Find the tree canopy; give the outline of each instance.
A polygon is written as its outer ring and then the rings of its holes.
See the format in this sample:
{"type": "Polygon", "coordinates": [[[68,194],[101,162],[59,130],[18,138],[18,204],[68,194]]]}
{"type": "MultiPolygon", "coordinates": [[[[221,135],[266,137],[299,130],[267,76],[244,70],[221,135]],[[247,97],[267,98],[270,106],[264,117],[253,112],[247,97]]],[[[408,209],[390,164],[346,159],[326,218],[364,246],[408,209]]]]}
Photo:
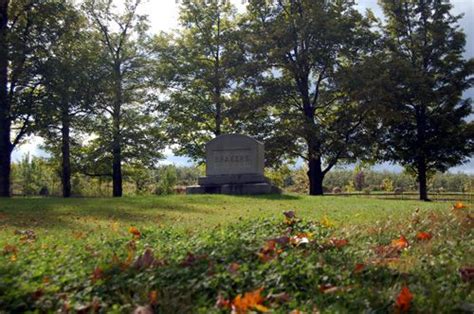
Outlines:
{"type": "MultiPolygon", "coordinates": [[[[180,4],[180,28],[168,33],[152,34],[146,14],[139,14],[142,0],[87,0],[77,3],[71,0],[0,0],[0,196],[10,196],[11,151],[31,133],[42,136],[61,181],[63,197],[74,195],[74,175],[79,174],[111,181],[113,196],[122,197],[124,176],[142,190],[167,148],[199,162],[203,160],[205,143],[221,134],[244,133],[263,141],[266,147],[266,166],[276,169],[297,160],[305,161],[311,196],[324,194],[324,177],[339,164],[387,161],[401,164],[418,179],[421,200],[427,200],[427,182],[431,174],[466,162],[474,151],[474,132],[471,99],[463,99],[463,93],[473,85],[474,61],[463,58],[466,38],[458,23],[461,16],[453,16],[450,1],[430,0],[380,0],[384,15],[379,21],[370,10],[360,13],[353,1],[334,0],[250,1],[241,14],[227,1],[187,1],[180,4]]],[[[173,175],[164,181],[174,182],[173,175]]]]}

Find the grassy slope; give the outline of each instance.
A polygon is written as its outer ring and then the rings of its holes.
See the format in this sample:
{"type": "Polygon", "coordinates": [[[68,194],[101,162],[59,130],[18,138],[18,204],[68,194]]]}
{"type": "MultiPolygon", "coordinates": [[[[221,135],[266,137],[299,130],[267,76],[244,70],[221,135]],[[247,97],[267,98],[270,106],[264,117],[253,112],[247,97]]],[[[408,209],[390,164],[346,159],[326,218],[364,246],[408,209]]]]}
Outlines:
{"type": "Polygon", "coordinates": [[[2,307],[18,311],[34,308],[49,311],[67,303],[76,308],[99,297],[107,311],[129,312],[135,305],[147,303],[147,293],[153,289],[158,290],[160,297],[158,308],[165,312],[197,312],[196,306],[205,313],[212,309],[219,291],[231,299],[237,294],[262,286],[276,293],[283,288],[294,298],[288,305],[271,305],[283,313],[296,308],[310,310],[316,304],[330,313],[346,309],[361,311],[365,306],[391,312],[396,295],[403,283],[409,283],[415,295],[415,308],[419,311],[450,311],[461,306],[472,306],[474,298],[469,286],[459,280],[458,267],[472,266],[473,250],[472,218],[466,217],[467,210],[461,214],[453,213],[448,203],[429,203],[337,197],[277,196],[245,197],[195,195],[188,196],[144,197],[116,199],[24,199],[0,200],[0,249],[10,244],[18,248],[13,261],[11,253],[0,254],[0,314],[2,307]],[[267,263],[261,263],[255,255],[266,239],[283,234],[286,227],[281,230],[282,211],[295,210],[298,217],[333,224],[328,228],[302,225],[301,232],[315,230],[315,247],[287,250],[282,256],[267,263]],[[135,242],[134,259],[147,247],[152,248],[156,255],[169,261],[167,267],[142,272],[127,270],[116,273],[117,269],[110,266],[115,253],[122,262],[126,259],[131,236],[128,231],[129,226],[136,226],[142,233],[142,239],[135,242]],[[380,245],[386,245],[401,234],[408,236],[411,246],[395,263],[382,262],[373,249],[380,245]],[[188,251],[213,256],[217,274],[213,276],[207,276],[208,261],[186,269],[180,266],[188,251]],[[317,247],[333,237],[348,238],[350,245],[341,249],[318,252],[317,247]],[[325,279],[338,286],[359,287],[336,295],[321,294],[318,289],[325,279]],[[355,263],[368,263],[377,262],[360,276],[351,275],[355,263]],[[433,240],[418,244],[414,238],[419,230],[433,233],[433,240]],[[246,271],[229,277],[226,266],[235,261],[246,271]],[[37,239],[22,241],[16,230],[34,230],[37,239]],[[90,278],[97,266],[109,274],[97,282],[90,278]],[[264,222],[262,218],[271,218],[273,222],[264,222]],[[70,299],[64,299],[64,290],[70,299]],[[32,297],[40,290],[40,296],[32,297]]]}

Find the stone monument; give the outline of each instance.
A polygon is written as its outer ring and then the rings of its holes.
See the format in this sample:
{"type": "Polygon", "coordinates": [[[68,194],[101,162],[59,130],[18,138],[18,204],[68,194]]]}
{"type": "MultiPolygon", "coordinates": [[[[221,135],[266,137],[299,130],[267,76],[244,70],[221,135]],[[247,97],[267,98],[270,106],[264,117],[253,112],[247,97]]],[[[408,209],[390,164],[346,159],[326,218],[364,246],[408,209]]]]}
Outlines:
{"type": "Polygon", "coordinates": [[[197,180],[199,185],[187,187],[186,194],[202,194],[206,193],[215,194],[229,194],[238,195],[249,194],[253,195],[258,194],[280,193],[279,189],[273,186],[270,182],[264,175],[264,144],[248,136],[235,134],[220,135],[206,144],[206,177],[202,177],[197,180]]]}

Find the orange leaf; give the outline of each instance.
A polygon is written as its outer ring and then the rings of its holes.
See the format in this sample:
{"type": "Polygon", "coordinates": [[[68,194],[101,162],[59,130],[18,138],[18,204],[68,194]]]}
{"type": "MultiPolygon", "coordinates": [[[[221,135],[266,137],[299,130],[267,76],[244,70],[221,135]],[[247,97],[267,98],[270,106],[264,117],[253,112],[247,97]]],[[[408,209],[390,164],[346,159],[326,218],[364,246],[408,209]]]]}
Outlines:
{"type": "Polygon", "coordinates": [[[412,299],[413,301],[413,296],[408,287],[404,286],[405,287],[402,287],[401,291],[396,300],[396,304],[397,310],[398,308],[400,312],[406,312],[410,309],[411,303],[412,299]]]}
{"type": "Polygon", "coordinates": [[[129,233],[133,234],[134,238],[139,238],[141,237],[141,233],[140,232],[137,228],[132,226],[132,227],[129,228],[129,233]]]}
{"type": "Polygon", "coordinates": [[[264,288],[261,288],[250,292],[245,293],[243,298],[241,294],[237,295],[233,301],[232,306],[233,312],[238,313],[245,313],[249,310],[254,309],[261,312],[267,312],[269,309],[262,305],[265,299],[261,294],[264,288]]]}
{"type": "Polygon", "coordinates": [[[461,202],[459,201],[457,202],[453,205],[453,209],[463,209],[468,207],[461,202]]]}
{"type": "Polygon", "coordinates": [[[417,239],[421,241],[425,240],[429,240],[433,237],[432,236],[430,233],[424,232],[418,232],[416,236],[417,239]]]}
{"type": "Polygon", "coordinates": [[[12,253],[15,255],[17,252],[18,254],[18,248],[14,245],[6,244],[3,249],[3,254],[6,255],[12,253]]]}
{"type": "Polygon", "coordinates": [[[149,301],[151,305],[155,305],[157,304],[158,296],[158,292],[155,290],[151,291],[150,290],[149,297],[149,301]]]}
{"type": "Polygon", "coordinates": [[[359,263],[357,264],[356,264],[354,269],[354,273],[358,273],[362,272],[365,268],[365,264],[359,263]]]}
{"type": "Polygon", "coordinates": [[[331,239],[331,244],[338,248],[344,247],[344,246],[348,245],[349,241],[346,239],[331,239]]]}
{"type": "Polygon", "coordinates": [[[409,245],[409,243],[405,237],[406,236],[401,235],[399,239],[392,240],[392,241],[391,245],[401,250],[407,248],[409,245]]]}

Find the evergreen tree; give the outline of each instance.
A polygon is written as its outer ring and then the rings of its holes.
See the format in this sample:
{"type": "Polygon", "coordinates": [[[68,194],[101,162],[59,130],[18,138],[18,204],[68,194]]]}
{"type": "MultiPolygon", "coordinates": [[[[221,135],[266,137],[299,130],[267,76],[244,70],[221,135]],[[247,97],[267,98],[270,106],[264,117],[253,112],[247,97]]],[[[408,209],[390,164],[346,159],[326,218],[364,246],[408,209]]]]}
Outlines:
{"type": "Polygon", "coordinates": [[[384,155],[385,159],[401,163],[418,177],[420,200],[428,200],[427,179],[430,173],[446,170],[465,161],[472,154],[474,146],[474,124],[465,120],[472,112],[471,99],[462,99],[462,93],[473,85],[474,59],[466,60],[462,56],[466,42],[464,33],[459,29],[458,21],[462,16],[452,16],[450,1],[440,0],[380,0],[387,22],[384,29],[386,43],[387,61],[384,68],[390,79],[387,83],[390,91],[385,98],[384,114],[386,129],[386,137],[384,155]]]}

